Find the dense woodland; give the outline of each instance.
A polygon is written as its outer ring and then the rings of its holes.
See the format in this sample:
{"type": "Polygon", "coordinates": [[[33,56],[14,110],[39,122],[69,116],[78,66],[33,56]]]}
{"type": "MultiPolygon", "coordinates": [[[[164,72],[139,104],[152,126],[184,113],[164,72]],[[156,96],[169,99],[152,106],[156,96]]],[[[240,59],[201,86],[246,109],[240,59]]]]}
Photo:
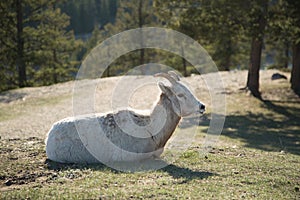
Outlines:
{"type": "MultiPolygon", "coordinates": [[[[210,54],[220,70],[248,69],[248,78],[245,76],[245,88],[249,89],[253,95],[259,97],[259,69],[277,68],[291,72],[291,87],[296,93],[300,94],[300,1],[288,0],[213,0],[209,1],[201,0],[168,1],[160,0],[68,0],[12,0],[0,2],[0,63],[0,91],[21,87],[45,85],[71,80],[74,78],[82,60],[92,48],[110,36],[122,31],[140,27],[165,27],[180,31],[198,41],[210,54]]],[[[175,68],[180,71],[186,76],[192,73],[196,73],[193,67],[182,58],[167,52],[151,49],[141,49],[122,56],[109,66],[104,76],[119,75],[140,64],[154,62],[165,64],[175,68]]]]}

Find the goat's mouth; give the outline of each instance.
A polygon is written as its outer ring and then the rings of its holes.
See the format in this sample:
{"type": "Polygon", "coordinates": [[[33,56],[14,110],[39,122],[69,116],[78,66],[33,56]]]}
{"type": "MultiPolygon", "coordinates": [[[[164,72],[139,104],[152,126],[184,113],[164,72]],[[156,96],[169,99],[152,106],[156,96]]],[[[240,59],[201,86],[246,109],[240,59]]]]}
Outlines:
{"type": "Polygon", "coordinates": [[[204,114],[205,110],[206,109],[202,110],[199,110],[200,115],[201,114],[204,114]]]}
{"type": "Polygon", "coordinates": [[[205,105],[204,104],[200,104],[199,109],[199,113],[202,114],[205,112],[205,105]]]}

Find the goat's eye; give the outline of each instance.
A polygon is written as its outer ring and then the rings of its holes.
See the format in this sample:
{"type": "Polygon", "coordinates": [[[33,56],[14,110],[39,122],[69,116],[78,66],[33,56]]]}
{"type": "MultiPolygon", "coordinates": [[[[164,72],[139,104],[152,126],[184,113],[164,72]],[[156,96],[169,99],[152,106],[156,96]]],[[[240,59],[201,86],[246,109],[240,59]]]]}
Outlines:
{"type": "Polygon", "coordinates": [[[185,95],[181,94],[176,95],[181,98],[184,97],[184,96],[185,95]]]}

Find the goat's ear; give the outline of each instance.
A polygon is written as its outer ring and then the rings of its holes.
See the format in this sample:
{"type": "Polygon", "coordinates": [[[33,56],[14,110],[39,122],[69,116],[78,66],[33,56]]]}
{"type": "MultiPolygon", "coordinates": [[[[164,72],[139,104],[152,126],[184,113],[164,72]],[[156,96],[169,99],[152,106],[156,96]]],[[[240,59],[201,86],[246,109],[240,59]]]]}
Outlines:
{"type": "Polygon", "coordinates": [[[162,92],[162,93],[169,94],[171,93],[171,89],[167,86],[165,86],[162,82],[158,82],[158,85],[162,92]]]}
{"type": "MultiPolygon", "coordinates": [[[[168,96],[172,96],[172,92],[170,88],[170,87],[164,85],[162,82],[158,82],[158,86],[159,86],[162,92],[163,93],[167,95],[168,96]]],[[[172,101],[172,106],[175,113],[179,116],[181,115],[180,112],[180,106],[179,102],[177,102],[178,100],[176,99],[173,103],[172,101]]]]}

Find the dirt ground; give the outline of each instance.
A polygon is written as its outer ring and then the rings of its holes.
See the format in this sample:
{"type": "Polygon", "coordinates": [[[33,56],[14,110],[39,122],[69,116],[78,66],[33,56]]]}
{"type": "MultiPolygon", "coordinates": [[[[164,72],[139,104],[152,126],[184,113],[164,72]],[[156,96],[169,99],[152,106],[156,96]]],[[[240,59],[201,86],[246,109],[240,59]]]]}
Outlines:
{"type": "MultiPolygon", "coordinates": [[[[73,81],[50,86],[18,89],[5,92],[0,94],[0,109],[2,113],[0,115],[0,137],[4,139],[23,138],[35,137],[45,139],[46,135],[53,123],[63,118],[71,116],[79,112],[78,109],[72,109],[78,105],[73,104],[73,96],[78,93],[76,88],[90,88],[96,87],[94,94],[94,101],[93,110],[98,113],[111,111],[123,107],[129,106],[135,109],[150,109],[157,99],[160,94],[155,82],[158,80],[151,77],[142,78],[140,77],[112,77],[92,81],[88,80],[81,81],[75,87],[73,81]],[[122,92],[125,88],[129,88],[127,92],[122,92]],[[124,95],[118,96],[119,92],[124,95]]],[[[211,84],[207,86],[207,80],[211,80],[211,73],[204,75],[194,75],[182,79],[196,95],[200,101],[204,102],[209,110],[211,103],[211,98],[213,92],[220,92],[211,88],[211,84]]],[[[230,94],[241,92],[240,89],[244,87],[246,82],[247,71],[232,71],[230,72],[220,72],[219,74],[222,79],[225,91],[227,104],[231,102],[230,94]]],[[[260,72],[260,83],[262,88],[267,84],[269,88],[275,82],[279,83],[289,81],[290,74],[273,70],[265,70],[260,72]],[[283,79],[272,81],[271,75],[278,72],[285,75],[288,79],[283,79]]],[[[263,93],[263,98],[271,100],[276,100],[278,92],[285,92],[286,99],[299,99],[290,91],[280,91],[280,88],[271,92],[263,93]]],[[[83,101],[86,101],[87,96],[81,96],[83,101]]]]}
{"type": "MultiPolygon", "coordinates": [[[[94,112],[101,112],[115,111],[121,107],[129,107],[137,109],[150,109],[157,100],[160,92],[156,84],[158,80],[152,77],[113,77],[97,80],[84,80],[74,83],[73,81],[50,86],[12,90],[0,94],[0,199],[2,192],[9,194],[20,191],[25,193],[26,189],[31,188],[31,192],[45,189],[45,186],[58,187],[57,191],[60,191],[60,186],[66,183],[70,184],[74,181],[79,181],[90,174],[90,170],[94,170],[96,174],[101,173],[106,177],[109,172],[100,170],[103,166],[91,166],[86,171],[85,166],[77,165],[65,165],[53,162],[46,158],[44,140],[53,123],[63,118],[71,116],[79,112],[85,112],[83,108],[87,109],[91,107],[94,112]],[[79,101],[75,103],[78,96],[79,101]]],[[[235,123],[236,118],[228,119],[232,116],[239,116],[239,110],[245,110],[244,115],[255,115],[251,110],[253,106],[258,104],[254,98],[246,98],[245,91],[240,89],[246,84],[247,71],[233,71],[217,73],[222,79],[224,90],[214,88],[214,81],[218,81],[216,74],[196,75],[182,79],[200,100],[206,104],[207,110],[204,118],[209,118],[212,111],[212,97],[216,94],[224,94],[225,99],[218,99],[224,101],[228,118],[227,136],[236,136],[229,133],[238,131],[233,128],[240,125],[235,123]]],[[[263,99],[275,102],[287,102],[300,103],[300,98],[287,88],[290,74],[274,70],[260,71],[260,86],[263,99]],[[271,75],[278,72],[285,75],[288,79],[271,80],[271,75]]],[[[244,163],[247,167],[252,163],[263,162],[263,156],[267,157],[266,163],[273,161],[272,166],[276,167],[285,152],[276,150],[274,154],[269,154],[267,150],[261,157],[261,150],[257,153],[237,147],[239,141],[244,139],[239,138],[233,143],[227,139],[218,142],[222,148],[213,150],[209,156],[218,159],[224,159],[219,162],[215,160],[215,165],[220,167],[219,171],[223,171],[223,164],[230,161],[232,155],[235,159],[244,158],[246,154],[256,154],[259,161],[251,161],[253,156],[249,156],[249,163],[244,163]],[[279,161],[274,160],[274,155],[279,161]]],[[[296,155],[289,154],[288,158],[293,161],[284,162],[293,166],[286,169],[294,168],[293,162],[299,166],[298,155],[299,151],[297,147],[292,147],[297,150],[296,155]]],[[[291,182],[296,185],[291,189],[299,191],[299,182],[296,181],[297,177],[293,177],[291,182]]],[[[260,149],[258,141],[262,139],[258,133],[253,140],[256,148],[260,149]]],[[[295,129],[289,132],[288,138],[293,133],[297,132],[298,124],[291,123],[295,129]]],[[[241,128],[240,136],[244,136],[249,132],[241,128]]],[[[205,156],[199,163],[211,162],[205,156]]],[[[194,158],[190,158],[189,167],[194,165],[194,158]]],[[[257,123],[254,121],[242,123],[246,127],[251,123],[257,123]]],[[[261,122],[261,124],[269,122],[276,124],[269,119],[261,122]]],[[[236,176],[236,162],[232,166],[236,176]]],[[[249,174],[257,172],[254,168],[249,174]]],[[[299,144],[292,139],[291,143],[299,144]]],[[[276,169],[279,174],[285,174],[280,171],[276,169]]],[[[198,167],[203,169],[207,165],[198,167]]],[[[279,127],[281,131],[285,127],[279,127]]],[[[29,191],[29,196],[33,196],[29,191]]],[[[183,170],[184,174],[188,171],[183,170]]]]}

